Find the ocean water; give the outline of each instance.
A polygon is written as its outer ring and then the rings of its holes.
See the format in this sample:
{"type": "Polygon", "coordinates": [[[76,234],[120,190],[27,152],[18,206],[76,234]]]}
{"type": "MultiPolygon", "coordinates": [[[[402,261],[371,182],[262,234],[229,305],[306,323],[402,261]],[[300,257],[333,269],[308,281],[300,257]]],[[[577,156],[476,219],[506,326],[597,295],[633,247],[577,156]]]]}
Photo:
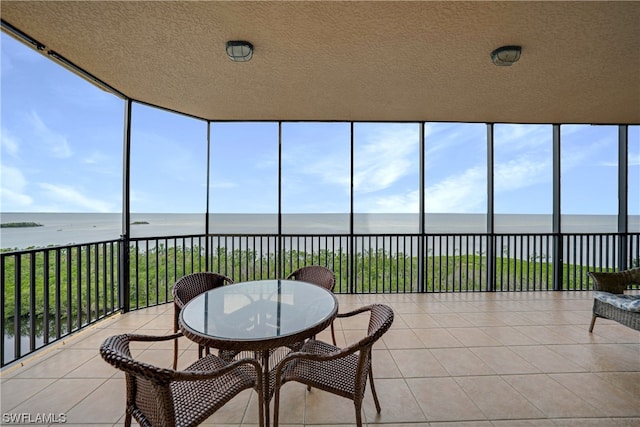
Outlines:
{"type": "MultiPolygon", "coordinates": [[[[33,222],[43,225],[39,227],[15,228],[0,228],[0,249],[19,249],[84,243],[116,239],[121,236],[122,221],[120,213],[0,213],[0,223],[33,222]]],[[[131,237],[150,237],[201,234],[205,232],[205,214],[180,214],[136,213],[131,215],[131,237]]],[[[276,234],[278,229],[278,219],[276,214],[210,214],[210,233],[215,234],[276,234]]],[[[347,234],[349,230],[349,214],[284,214],[282,218],[282,233],[287,234],[347,234]]],[[[417,233],[419,216],[415,214],[355,214],[354,219],[354,233],[359,234],[405,234],[417,233]]],[[[486,216],[482,214],[427,214],[425,220],[427,233],[484,233],[486,229],[486,216]]],[[[496,215],[495,222],[496,233],[547,233],[551,231],[551,215],[496,215]]],[[[563,232],[615,232],[617,228],[617,219],[615,215],[563,215],[563,232]]],[[[640,216],[630,217],[630,231],[640,231],[640,216]]]]}

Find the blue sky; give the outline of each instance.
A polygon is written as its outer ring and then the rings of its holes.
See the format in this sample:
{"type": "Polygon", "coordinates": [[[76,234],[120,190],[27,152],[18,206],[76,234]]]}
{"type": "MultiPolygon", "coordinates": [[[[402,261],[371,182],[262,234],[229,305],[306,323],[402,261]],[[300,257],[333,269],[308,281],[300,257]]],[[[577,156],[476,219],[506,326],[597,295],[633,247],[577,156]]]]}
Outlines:
{"type": "MultiPolygon", "coordinates": [[[[1,212],[120,212],[122,205],[122,131],[124,101],[92,85],[3,33],[1,40],[1,212]]],[[[206,205],[207,123],[135,103],[133,109],[131,200],[132,212],[204,212],[206,205]]],[[[282,212],[348,212],[350,200],[350,125],[346,123],[284,123],[282,147],[282,212]]],[[[262,123],[213,123],[212,128],[210,207],[212,212],[277,213],[278,155],[278,124],[262,123]]],[[[419,125],[414,123],[356,123],[354,127],[354,202],[356,212],[417,212],[419,200],[419,125]]],[[[452,213],[484,213],[486,209],[486,129],[485,124],[428,123],[425,132],[427,212],[452,213]]],[[[500,213],[552,213],[551,125],[496,125],[495,130],[495,212],[500,213]]],[[[617,207],[617,126],[562,126],[562,213],[615,214],[617,207]],[[597,194],[601,203],[592,203],[592,194],[597,194]]],[[[630,129],[629,159],[630,213],[640,214],[640,125],[630,129]]]]}

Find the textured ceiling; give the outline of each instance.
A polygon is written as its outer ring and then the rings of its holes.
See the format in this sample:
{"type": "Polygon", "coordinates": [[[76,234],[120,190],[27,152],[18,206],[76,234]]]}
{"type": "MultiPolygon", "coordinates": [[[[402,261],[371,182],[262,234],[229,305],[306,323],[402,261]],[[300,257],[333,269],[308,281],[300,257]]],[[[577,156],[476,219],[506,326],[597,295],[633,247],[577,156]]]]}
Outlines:
{"type": "Polygon", "coordinates": [[[353,2],[321,1],[232,1],[160,1],[1,1],[1,19],[133,99],[211,120],[323,120],[500,122],[523,123],[640,123],[640,2],[500,2],[373,1],[353,2]],[[252,61],[245,63],[232,63],[225,54],[226,40],[247,39],[256,47],[252,61]],[[522,59],[510,68],[493,66],[489,53],[500,45],[522,45],[522,59]]]}

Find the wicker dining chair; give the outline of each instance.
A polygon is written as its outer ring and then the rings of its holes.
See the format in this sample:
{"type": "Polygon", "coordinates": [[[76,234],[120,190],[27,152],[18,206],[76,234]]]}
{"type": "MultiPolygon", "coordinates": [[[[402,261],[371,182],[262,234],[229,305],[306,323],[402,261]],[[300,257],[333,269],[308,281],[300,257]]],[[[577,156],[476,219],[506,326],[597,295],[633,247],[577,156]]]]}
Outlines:
{"type": "Polygon", "coordinates": [[[162,368],[134,359],[131,354],[130,343],[136,341],[164,341],[181,337],[182,333],[165,336],[156,336],[129,334],[116,335],[107,338],[100,347],[100,354],[104,360],[125,373],[126,399],[125,426],[130,427],[133,417],[142,426],[197,426],[208,418],[243,390],[252,388],[258,393],[259,415],[259,425],[263,427],[264,423],[262,374],[259,363],[253,359],[243,359],[231,362],[227,362],[214,355],[210,354],[198,360],[182,371],[162,368]]]}
{"type": "MultiPolygon", "coordinates": [[[[234,282],[228,277],[219,273],[209,272],[198,272],[186,275],[179,279],[175,284],[172,291],[174,302],[174,333],[179,331],[179,315],[184,305],[197,296],[207,291],[234,282]]],[[[178,338],[174,342],[174,350],[173,369],[177,369],[178,349],[178,338]]],[[[202,358],[204,347],[199,345],[198,348],[198,356],[202,358]]]]}
{"type": "Polygon", "coordinates": [[[371,366],[371,354],[373,345],[390,327],[394,318],[393,310],[389,306],[381,304],[372,304],[347,313],[338,314],[338,317],[349,317],[369,311],[370,315],[367,335],[357,342],[344,348],[340,348],[317,340],[310,340],[305,343],[300,351],[291,353],[281,360],[276,370],[274,413],[274,427],[278,427],[280,389],[287,382],[294,381],[306,384],[308,389],[316,388],[350,399],[354,402],[357,426],[362,427],[361,410],[368,377],[377,412],[380,413],[381,409],[375,388],[371,366]]]}
{"type": "MultiPolygon", "coordinates": [[[[334,272],[326,267],[318,265],[313,265],[300,268],[294,271],[285,278],[288,280],[299,280],[315,284],[323,287],[333,292],[335,287],[336,279],[334,272]]],[[[334,326],[332,321],[331,326],[331,332],[333,345],[336,346],[336,340],[334,326]]]]}

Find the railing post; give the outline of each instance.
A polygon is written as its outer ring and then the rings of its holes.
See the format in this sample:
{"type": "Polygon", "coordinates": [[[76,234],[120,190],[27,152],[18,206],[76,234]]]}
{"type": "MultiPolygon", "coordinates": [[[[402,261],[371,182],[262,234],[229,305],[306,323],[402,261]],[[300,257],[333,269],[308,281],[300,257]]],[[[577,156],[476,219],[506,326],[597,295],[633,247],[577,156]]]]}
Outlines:
{"type": "Polygon", "coordinates": [[[355,255],[354,221],[354,124],[353,120],[350,124],[350,213],[349,236],[349,252],[347,258],[349,263],[348,268],[349,273],[348,276],[348,293],[355,294],[356,286],[355,255]]]}
{"type": "MultiPolygon", "coordinates": [[[[21,297],[22,280],[21,271],[22,271],[21,260],[22,254],[17,254],[15,257],[14,272],[14,341],[14,358],[16,359],[21,357],[21,308],[22,304],[21,297]]],[[[2,273],[4,276],[4,271],[2,273]]]]}
{"type": "Polygon", "coordinates": [[[210,253],[210,203],[210,173],[211,165],[210,156],[211,158],[210,149],[210,144],[211,122],[207,120],[207,161],[206,180],[207,178],[206,187],[206,201],[205,224],[205,271],[210,271],[210,259],[209,261],[210,253]]]}
{"type": "Polygon", "coordinates": [[[424,268],[426,256],[425,251],[425,168],[425,122],[422,122],[420,128],[420,140],[419,144],[420,150],[420,161],[419,202],[419,228],[418,251],[418,275],[417,279],[418,285],[418,292],[425,292],[427,288],[426,279],[424,268]]]}
{"type": "Polygon", "coordinates": [[[553,263],[554,267],[553,272],[553,289],[556,291],[562,291],[564,287],[563,284],[563,253],[564,249],[563,240],[563,235],[560,233],[553,233],[553,245],[554,249],[553,256],[553,263]]]}
{"type": "Polygon", "coordinates": [[[130,243],[129,238],[123,235],[119,241],[119,262],[120,266],[119,271],[119,293],[119,307],[123,313],[130,311],[130,288],[129,284],[130,272],[130,243]]]}
{"type": "MultiPolygon", "coordinates": [[[[6,262],[6,257],[0,254],[0,328],[4,331],[7,326],[6,321],[10,319],[4,317],[6,316],[5,308],[6,296],[5,298],[6,282],[5,276],[6,262]]],[[[3,338],[0,342],[0,367],[5,366],[5,347],[8,343],[3,338]]],[[[14,315],[15,313],[15,306],[14,308],[14,315]]]]}
{"type": "Polygon", "coordinates": [[[554,238],[553,246],[554,250],[553,255],[553,289],[559,291],[563,290],[563,255],[564,251],[563,244],[563,236],[561,232],[561,138],[560,125],[554,124],[552,130],[553,134],[552,151],[552,159],[553,191],[552,198],[552,230],[554,238]]]}
{"type": "Polygon", "coordinates": [[[618,271],[625,270],[628,268],[628,252],[627,248],[628,230],[628,125],[620,125],[618,136],[618,237],[618,271]]]}
{"type": "Polygon", "coordinates": [[[123,191],[122,226],[122,233],[120,241],[120,248],[119,291],[119,306],[124,313],[130,311],[130,288],[129,284],[130,270],[130,213],[130,159],[131,137],[131,115],[132,103],[131,99],[126,99],[124,113],[125,114],[124,123],[123,154],[123,191]]]}
{"type": "Polygon", "coordinates": [[[278,235],[276,244],[278,246],[275,252],[276,256],[276,278],[282,278],[284,258],[284,254],[282,230],[282,121],[278,121],[278,206],[277,231],[278,235]]]}
{"type": "MultiPolygon", "coordinates": [[[[36,318],[37,314],[36,303],[36,252],[34,251],[30,253],[29,264],[29,293],[30,297],[29,306],[29,326],[30,330],[29,335],[29,351],[31,352],[36,349],[36,318]]],[[[82,308],[78,304],[78,311],[81,312],[82,308]]],[[[47,267],[43,267],[43,269],[47,267]]],[[[79,325],[80,328],[81,323],[79,325]]]]}
{"type": "Polygon", "coordinates": [[[496,291],[496,247],[495,242],[496,236],[492,233],[487,233],[487,258],[486,262],[487,266],[486,285],[486,290],[491,292],[496,291]]]}
{"type": "Polygon", "coordinates": [[[487,291],[496,291],[496,250],[494,228],[494,161],[493,124],[489,123],[487,125],[487,240],[487,274],[486,281],[487,291]]]}
{"type": "MultiPolygon", "coordinates": [[[[0,329],[4,331],[5,329],[5,291],[6,287],[5,282],[5,256],[0,255],[0,329]]],[[[0,367],[3,367],[5,364],[5,341],[3,338],[0,342],[0,367]]]]}

